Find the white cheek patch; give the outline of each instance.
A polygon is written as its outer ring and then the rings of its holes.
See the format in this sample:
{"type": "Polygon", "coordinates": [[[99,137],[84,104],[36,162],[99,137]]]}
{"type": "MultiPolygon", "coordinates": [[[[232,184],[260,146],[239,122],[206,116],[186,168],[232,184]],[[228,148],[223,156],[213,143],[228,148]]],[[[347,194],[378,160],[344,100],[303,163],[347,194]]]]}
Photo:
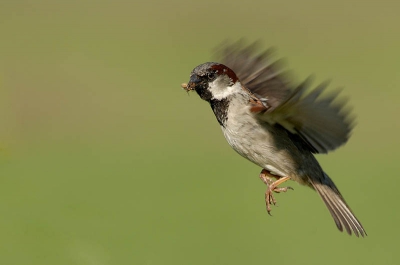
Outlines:
{"type": "Polygon", "coordinates": [[[234,94],[239,93],[243,90],[242,89],[240,82],[236,82],[235,84],[226,85],[230,83],[222,77],[218,77],[218,78],[209,84],[209,89],[213,96],[213,99],[220,100],[224,99],[234,94]]]}

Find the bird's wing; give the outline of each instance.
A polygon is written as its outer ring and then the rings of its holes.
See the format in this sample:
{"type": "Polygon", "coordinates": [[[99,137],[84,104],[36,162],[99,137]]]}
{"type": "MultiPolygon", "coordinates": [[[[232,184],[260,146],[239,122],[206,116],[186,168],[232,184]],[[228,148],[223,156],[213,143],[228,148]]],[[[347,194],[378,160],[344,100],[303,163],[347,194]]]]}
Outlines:
{"type": "Polygon", "coordinates": [[[274,51],[273,47],[257,55],[259,41],[245,47],[242,40],[232,44],[225,43],[218,47],[216,55],[220,62],[233,70],[243,85],[259,98],[268,98],[268,105],[272,110],[282,102],[287,99],[291,92],[289,88],[289,79],[285,70],[284,69],[282,60],[272,61],[274,51]]]}
{"type": "Polygon", "coordinates": [[[299,135],[311,152],[316,153],[326,153],[337,148],[347,142],[354,124],[354,119],[349,115],[350,111],[345,106],[345,101],[336,99],[340,91],[322,94],[327,86],[326,82],[309,91],[310,78],[305,81],[296,87],[292,85],[279,63],[273,62],[271,58],[271,50],[257,55],[257,43],[246,47],[240,42],[229,45],[225,45],[219,52],[220,61],[234,71],[244,87],[250,90],[261,102],[264,108],[255,108],[254,115],[261,121],[267,122],[271,124],[279,124],[291,133],[299,135]]]}

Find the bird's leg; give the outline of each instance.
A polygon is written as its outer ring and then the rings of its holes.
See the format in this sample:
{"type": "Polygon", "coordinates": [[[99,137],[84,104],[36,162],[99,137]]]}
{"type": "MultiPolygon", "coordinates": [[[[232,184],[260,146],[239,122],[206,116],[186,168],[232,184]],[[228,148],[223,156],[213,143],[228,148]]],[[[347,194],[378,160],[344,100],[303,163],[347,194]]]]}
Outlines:
{"type": "Polygon", "coordinates": [[[268,171],[265,169],[263,169],[260,174],[260,179],[268,186],[266,191],[265,194],[265,199],[267,211],[270,216],[271,208],[271,204],[272,204],[276,205],[276,201],[273,195],[273,192],[279,193],[281,192],[285,192],[289,189],[293,190],[293,188],[291,187],[280,187],[282,188],[276,187],[279,185],[285,182],[291,178],[289,177],[280,177],[272,174],[268,171]],[[276,179],[275,181],[273,180],[276,179]]]}

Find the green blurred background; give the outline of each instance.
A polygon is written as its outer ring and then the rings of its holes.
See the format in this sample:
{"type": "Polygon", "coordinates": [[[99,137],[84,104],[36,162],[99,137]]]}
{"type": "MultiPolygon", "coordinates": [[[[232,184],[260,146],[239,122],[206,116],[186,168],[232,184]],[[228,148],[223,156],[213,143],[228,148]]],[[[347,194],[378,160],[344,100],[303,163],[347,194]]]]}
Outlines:
{"type": "Polygon", "coordinates": [[[397,199],[399,180],[399,132],[400,37],[399,2],[389,1],[246,1],[231,0],[213,1],[103,1],[3,0],[0,4],[0,255],[0,264],[307,264],[399,264],[399,209],[397,199]],[[228,146],[208,105],[195,94],[187,95],[180,87],[195,66],[211,59],[212,49],[225,39],[235,40],[242,37],[252,40],[262,39],[266,47],[277,46],[279,57],[286,57],[298,81],[315,72],[318,82],[331,77],[332,87],[345,86],[344,95],[350,98],[359,122],[347,146],[327,156],[317,156],[324,168],[335,181],[367,231],[369,237],[360,239],[338,232],[327,210],[315,192],[293,183],[295,191],[277,196],[279,207],[273,207],[273,218],[266,214],[264,202],[265,185],[258,179],[259,168],[241,158],[228,146]]]}

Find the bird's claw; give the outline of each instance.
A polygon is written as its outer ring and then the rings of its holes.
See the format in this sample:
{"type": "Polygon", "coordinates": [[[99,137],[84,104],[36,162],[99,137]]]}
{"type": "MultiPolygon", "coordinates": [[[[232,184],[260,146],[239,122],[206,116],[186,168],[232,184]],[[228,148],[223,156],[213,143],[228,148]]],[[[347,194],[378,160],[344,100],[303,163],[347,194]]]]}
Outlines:
{"type": "Polygon", "coordinates": [[[269,215],[272,216],[271,213],[271,205],[277,205],[277,202],[274,196],[273,197],[273,192],[278,193],[285,192],[288,190],[295,190],[291,187],[276,187],[276,186],[272,184],[270,185],[269,185],[265,193],[265,196],[266,208],[269,215]]]}
{"type": "Polygon", "coordinates": [[[266,208],[269,215],[271,215],[271,205],[277,205],[276,199],[274,198],[273,193],[273,192],[278,193],[285,192],[288,190],[295,190],[291,187],[277,187],[277,186],[290,179],[290,177],[280,177],[280,178],[276,176],[271,174],[271,173],[264,169],[260,172],[260,177],[263,182],[268,186],[266,191],[265,194],[265,198],[266,208]],[[277,179],[275,182],[273,178],[277,179]]]}

